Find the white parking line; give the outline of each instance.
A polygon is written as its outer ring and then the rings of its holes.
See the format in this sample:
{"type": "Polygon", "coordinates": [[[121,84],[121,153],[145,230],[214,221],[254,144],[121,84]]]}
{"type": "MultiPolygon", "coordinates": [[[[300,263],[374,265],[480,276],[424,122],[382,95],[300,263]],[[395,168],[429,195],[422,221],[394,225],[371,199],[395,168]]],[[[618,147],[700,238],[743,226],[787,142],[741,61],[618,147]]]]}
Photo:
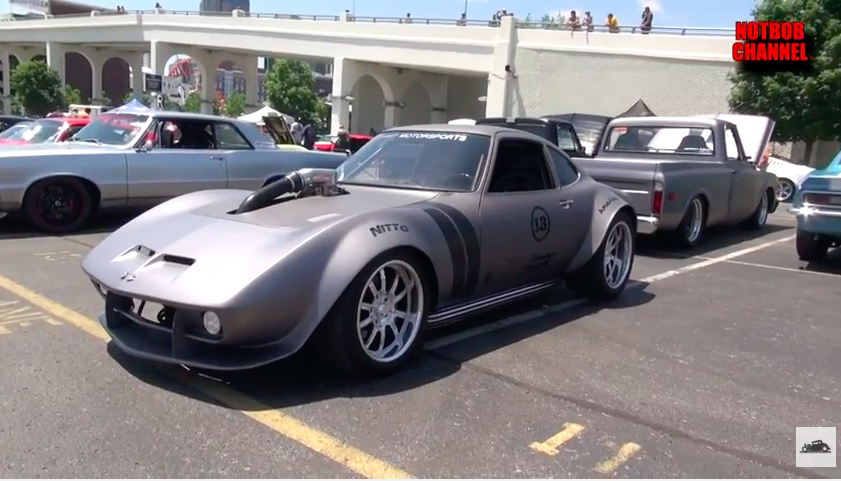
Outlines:
{"type": "MultiPolygon", "coordinates": [[[[784,267],[747,262],[731,260],[728,260],[723,263],[730,264],[751,267],[768,269],[811,275],[830,277],[837,279],[841,278],[838,274],[802,269],[784,267]]],[[[702,256],[698,256],[699,259],[707,259],[702,256]]]]}
{"type": "MultiPolygon", "coordinates": [[[[433,350],[477,336],[535,319],[545,315],[573,308],[588,303],[590,299],[582,298],[577,298],[561,303],[534,310],[495,322],[487,324],[439,338],[424,344],[424,349],[433,350]]],[[[737,258],[775,245],[793,240],[796,236],[792,235],[786,237],[747,248],[728,254],[708,259],[680,268],[671,270],[636,281],[629,281],[627,288],[632,288],[659,281],[682,274],[737,258]]]]}

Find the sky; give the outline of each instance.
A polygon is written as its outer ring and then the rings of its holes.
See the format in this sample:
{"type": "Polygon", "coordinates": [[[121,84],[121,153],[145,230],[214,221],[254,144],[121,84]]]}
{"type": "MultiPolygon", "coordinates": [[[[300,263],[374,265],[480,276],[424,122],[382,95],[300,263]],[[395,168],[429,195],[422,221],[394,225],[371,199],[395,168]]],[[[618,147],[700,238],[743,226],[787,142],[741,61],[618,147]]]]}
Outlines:
{"type": "MultiPolygon", "coordinates": [[[[539,19],[542,15],[575,10],[580,13],[589,10],[598,22],[609,13],[616,15],[621,23],[637,24],[643,6],[649,6],[655,13],[654,25],[681,27],[714,27],[733,28],[735,21],[748,19],[755,0],[568,0],[561,1],[546,0],[467,0],[468,19],[485,19],[491,17],[496,10],[506,8],[521,19],[530,13],[533,19],[539,19]]],[[[334,0],[304,1],[300,3],[275,0],[251,0],[251,11],[257,13],[276,13],[322,15],[336,15],[345,10],[354,10],[357,16],[403,17],[410,12],[414,18],[457,18],[465,9],[465,0],[423,0],[419,1],[393,0],[334,0]]],[[[130,10],[152,9],[156,0],[81,0],[80,3],[89,3],[107,6],[110,1],[114,1],[130,10]]],[[[199,0],[160,0],[164,9],[181,10],[198,10],[199,0]]]]}

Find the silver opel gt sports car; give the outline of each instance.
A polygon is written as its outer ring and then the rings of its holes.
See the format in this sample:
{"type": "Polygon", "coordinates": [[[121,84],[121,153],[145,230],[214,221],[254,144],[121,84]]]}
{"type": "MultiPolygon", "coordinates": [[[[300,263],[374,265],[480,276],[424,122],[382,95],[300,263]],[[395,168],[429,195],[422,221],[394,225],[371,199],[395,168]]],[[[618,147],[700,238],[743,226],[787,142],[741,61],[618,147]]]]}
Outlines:
{"type": "Polygon", "coordinates": [[[304,168],[258,190],[209,190],[187,194],[161,204],[126,224],[94,248],[81,265],[105,300],[105,311],[99,318],[117,346],[130,355],[151,360],[217,370],[247,369],[288,357],[308,342],[336,365],[351,374],[385,374],[398,368],[418,349],[427,330],[542,291],[563,282],[577,294],[607,301],[622,293],[634,263],[636,214],[623,194],[579,172],[566,155],[555,146],[531,134],[498,127],[457,125],[396,127],[377,136],[336,170],[304,168]]]}

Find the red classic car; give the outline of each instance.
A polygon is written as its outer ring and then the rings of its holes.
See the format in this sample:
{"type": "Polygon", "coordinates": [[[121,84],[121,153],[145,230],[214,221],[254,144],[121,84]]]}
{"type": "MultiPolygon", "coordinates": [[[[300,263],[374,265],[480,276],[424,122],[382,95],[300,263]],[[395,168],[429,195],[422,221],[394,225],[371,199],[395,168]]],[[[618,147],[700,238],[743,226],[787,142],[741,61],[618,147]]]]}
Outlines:
{"type": "MultiPolygon", "coordinates": [[[[324,151],[333,151],[335,146],[336,136],[325,135],[319,138],[314,145],[315,150],[324,151]]],[[[353,154],[373,138],[369,135],[355,134],[350,133],[349,136],[351,149],[350,150],[353,154]]]]}
{"type": "Polygon", "coordinates": [[[40,119],[27,124],[26,128],[17,130],[4,138],[0,138],[0,145],[17,145],[47,143],[62,142],[67,140],[90,122],[90,118],[86,118],[66,117],[68,118],[50,118],[40,119]]]}

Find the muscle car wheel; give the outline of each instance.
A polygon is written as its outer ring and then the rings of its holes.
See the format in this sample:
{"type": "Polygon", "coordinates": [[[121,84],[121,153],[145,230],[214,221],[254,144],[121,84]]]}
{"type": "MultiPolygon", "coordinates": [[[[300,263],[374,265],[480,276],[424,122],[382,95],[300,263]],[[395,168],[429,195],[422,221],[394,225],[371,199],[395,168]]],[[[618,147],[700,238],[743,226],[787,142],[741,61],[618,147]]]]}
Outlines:
{"type": "Polygon", "coordinates": [[[611,299],[620,295],[628,281],[633,265],[635,253],[635,233],[631,226],[635,220],[624,212],[620,212],[614,217],[598,250],[588,262],[579,270],[566,276],[565,281],[568,288],[578,295],[600,299],[611,299]]]}
{"type": "Polygon", "coordinates": [[[319,329],[316,349],[336,366],[348,373],[358,375],[381,375],[393,372],[408,360],[421,344],[427,318],[429,301],[422,264],[407,253],[398,250],[386,253],[374,259],[362,270],[344,292],[319,329]]]}
{"type": "Polygon", "coordinates": [[[703,236],[706,225],[706,205],[700,197],[696,197],[691,200],[684,217],[678,227],[672,234],[673,239],[681,248],[691,248],[698,244],[703,236]]]}
{"type": "Polygon", "coordinates": [[[822,261],[826,256],[830,246],[830,242],[818,235],[798,229],[796,235],[796,249],[800,260],[807,262],[822,261]]]}
{"type": "Polygon", "coordinates": [[[61,234],[74,231],[81,227],[88,219],[93,209],[91,194],[86,187],[80,180],[70,177],[44,179],[35,183],[27,190],[23,204],[23,211],[28,220],[33,226],[42,231],[53,234],[61,234]]]}
{"type": "Polygon", "coordinates": [[[775,195],[778,202],[784,202],[789,201],[792,197],[796,189],[795,184],[791,180],[787,179],[779,179],[775,191],[775,195]]]}

